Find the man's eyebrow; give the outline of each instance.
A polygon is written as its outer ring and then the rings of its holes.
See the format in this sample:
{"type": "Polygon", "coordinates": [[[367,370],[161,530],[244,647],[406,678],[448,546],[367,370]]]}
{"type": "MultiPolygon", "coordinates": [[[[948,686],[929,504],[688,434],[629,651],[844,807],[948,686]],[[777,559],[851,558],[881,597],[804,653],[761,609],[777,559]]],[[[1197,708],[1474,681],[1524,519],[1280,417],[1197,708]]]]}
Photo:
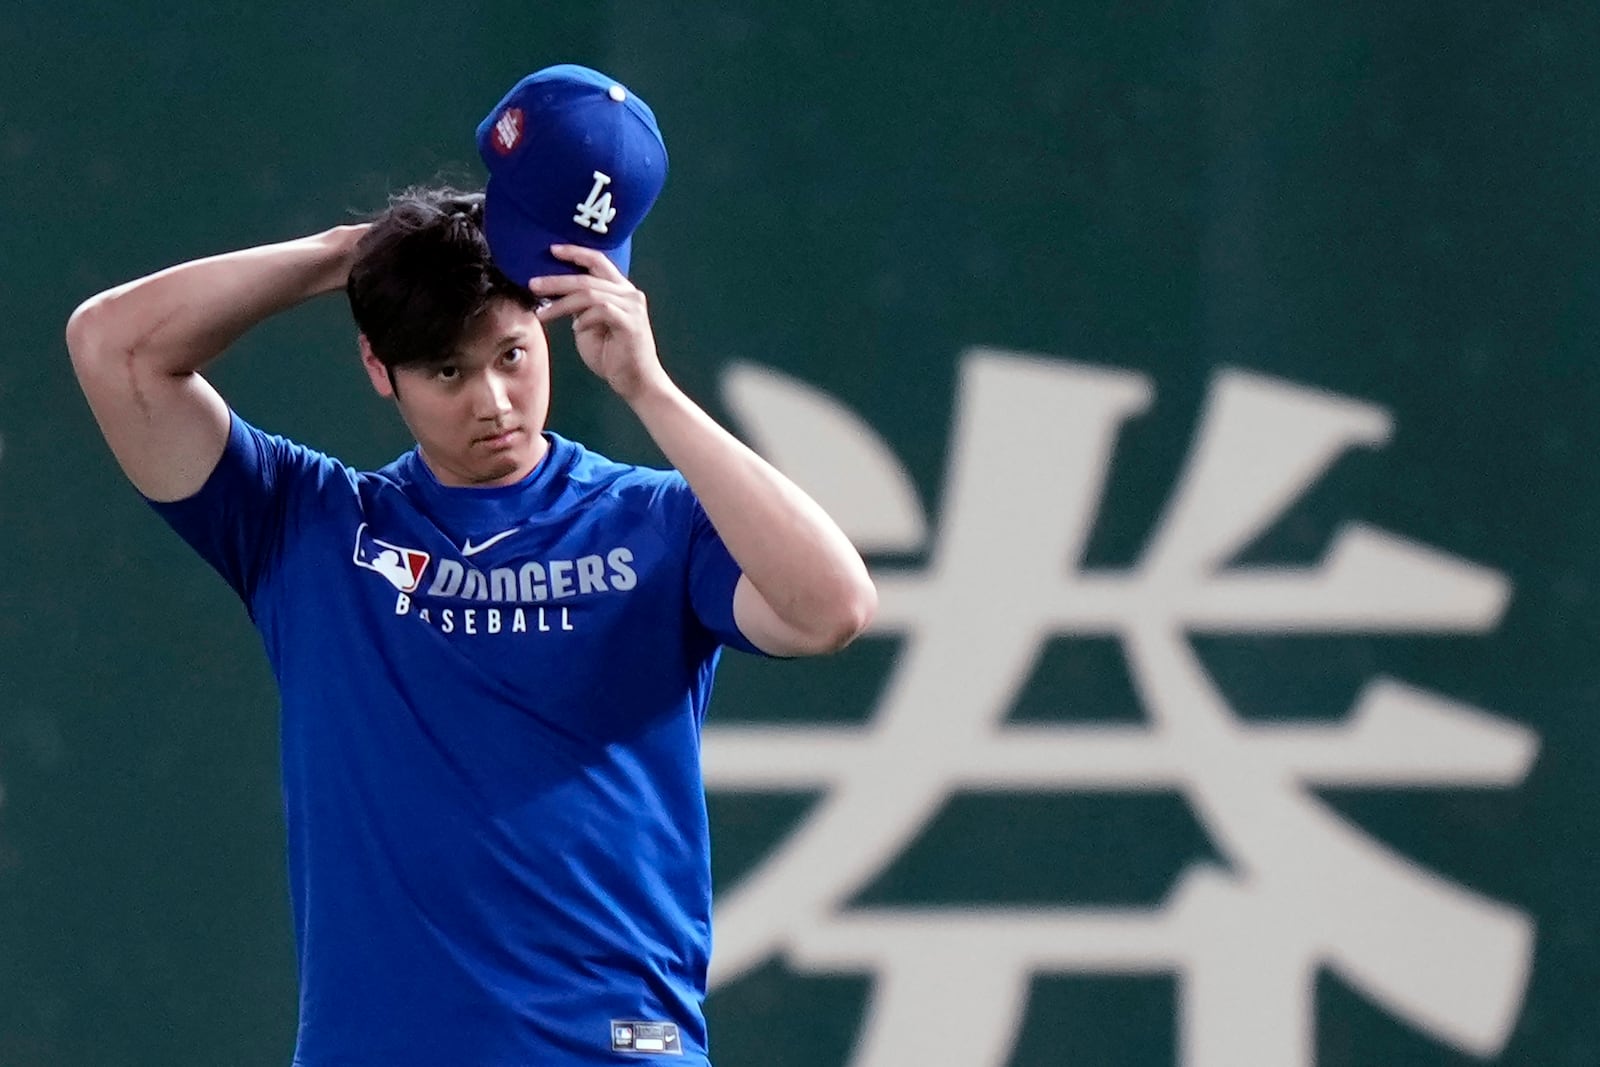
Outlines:
{"type": "MultiPolygon", "coordinates": [[[[525,336],[520,333],[509,333],[493,341],[493,347],[498,351],[511,343],[526,344],[525,336]]],[[[448,362],[458,362],[468,360],[471,354],[466,348],[458,348],[450,355],[448,362]]]]}

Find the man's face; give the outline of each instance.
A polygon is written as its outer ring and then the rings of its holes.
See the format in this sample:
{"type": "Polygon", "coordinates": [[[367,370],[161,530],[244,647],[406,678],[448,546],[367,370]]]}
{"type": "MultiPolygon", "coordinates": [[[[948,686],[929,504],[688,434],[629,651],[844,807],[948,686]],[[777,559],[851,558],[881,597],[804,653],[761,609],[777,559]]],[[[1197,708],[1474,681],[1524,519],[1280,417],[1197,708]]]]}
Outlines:
{"type": "Polygon", "coordinates": [[[549,403],[549,355],[546,335],[534,312],[504,298],[493,298],[448,360],[435,366],[395,368],[393,388],[386,370],[362,339],[363,362],[378,394],[395,398],[400,414],[419,444],[423,458],[442,485],[487,487],[510,484],[530,473],[549,447],[542,436],[549,403]]]}

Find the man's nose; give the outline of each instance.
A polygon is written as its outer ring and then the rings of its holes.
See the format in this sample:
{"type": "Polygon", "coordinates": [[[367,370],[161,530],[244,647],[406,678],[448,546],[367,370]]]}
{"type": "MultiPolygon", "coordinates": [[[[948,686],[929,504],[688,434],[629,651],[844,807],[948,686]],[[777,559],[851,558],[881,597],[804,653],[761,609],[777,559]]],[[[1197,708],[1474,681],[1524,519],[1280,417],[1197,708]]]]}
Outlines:
{"type": "Polygon", "coordinates": [[[491,372],[482,375],[478,387],[474,392],[474,416],[481,419],[498,419],[512,411],[507,384],[501,376],[491,372]]]}

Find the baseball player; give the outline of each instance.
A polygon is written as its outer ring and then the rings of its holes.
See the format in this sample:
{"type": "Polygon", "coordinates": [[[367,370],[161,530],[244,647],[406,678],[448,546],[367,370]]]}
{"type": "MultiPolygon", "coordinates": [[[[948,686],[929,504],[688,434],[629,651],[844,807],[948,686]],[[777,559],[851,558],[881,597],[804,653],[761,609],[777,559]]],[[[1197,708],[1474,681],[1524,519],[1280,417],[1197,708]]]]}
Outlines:
{"type": "Polygon", "coordinates": [[[700,729],[721,649],[797,657],[839,650],[869,625],[877,598],[861,557],[819,506],[681,393],[658,358],[644,297],[627,278],[632,234],[660,190],[667,158],[653,114],[632,92],[595,71],[563,65],[524,78],[482,121],[477,144],[491,175],[485,194],[419,188],[400,195],[372,222],[185,263],[93,296],[73,313],[66,336],[75,371],[111,451],[139,493],[236,591],[259,630],[280,689],[289,876],[299,964],[297,1067],[561,1067],[661,1060],[688,1066],[708,1064],[702,1004],[710,946],[708,826],[699,761],[700,729]],[[362,471],[242,420],[201,373],[259,321],[342,288],[359,329],[360,360],[376,392],[394,403],[417,445],[380,470],[362,471]],[[661,471],[616,462],[546,428],[551,376],[546,327],[569,321],[581,359],[637,417],[674,469],[661,471]]]}

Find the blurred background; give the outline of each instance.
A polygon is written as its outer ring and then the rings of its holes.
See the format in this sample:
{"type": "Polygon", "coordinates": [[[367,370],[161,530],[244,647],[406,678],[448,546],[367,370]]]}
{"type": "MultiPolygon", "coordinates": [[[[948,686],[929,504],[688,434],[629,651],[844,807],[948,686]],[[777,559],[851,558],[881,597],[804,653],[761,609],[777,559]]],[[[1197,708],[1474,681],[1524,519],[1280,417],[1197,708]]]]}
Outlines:
{"type": "MultiPolygon", "coordinates": [[[[121,480],[71,379],[61,333],[72,307],[100,289],[187,258],[312,231],[371,212],[394,187],[444,176],[479,183],[473,127],[519,76],[555,61],[595,65],[646,98],[660,119],[672,163],[667,188],[637,238],[633,279],[648,293],[664,359],[684,387],[823,499],[867,552],[885,596],[878,627],[839,658],[809,664],[725,659],[706,737],[719,915],[711,1047],[721,1067],[939,1067],[1600,1065],[1600,731],[1596,657],[1600,298],[1600,14],[1591,4],[1065,0],[1043,5],[858,2],[229,5],[7,0],[0,17],[0,768],[0,1066],[284,1065],[292,1053],[295,1003],[272,680],[244,611],[121,480]]],[[[365,467],[382,465],[410,441],[360,375],[347,308],[333,297],[265,325],[212,376],[245,417],[365,467]]],[[[552,428],[622,459],[656,462],[649,440],[559,340],[552,428]]]]}

